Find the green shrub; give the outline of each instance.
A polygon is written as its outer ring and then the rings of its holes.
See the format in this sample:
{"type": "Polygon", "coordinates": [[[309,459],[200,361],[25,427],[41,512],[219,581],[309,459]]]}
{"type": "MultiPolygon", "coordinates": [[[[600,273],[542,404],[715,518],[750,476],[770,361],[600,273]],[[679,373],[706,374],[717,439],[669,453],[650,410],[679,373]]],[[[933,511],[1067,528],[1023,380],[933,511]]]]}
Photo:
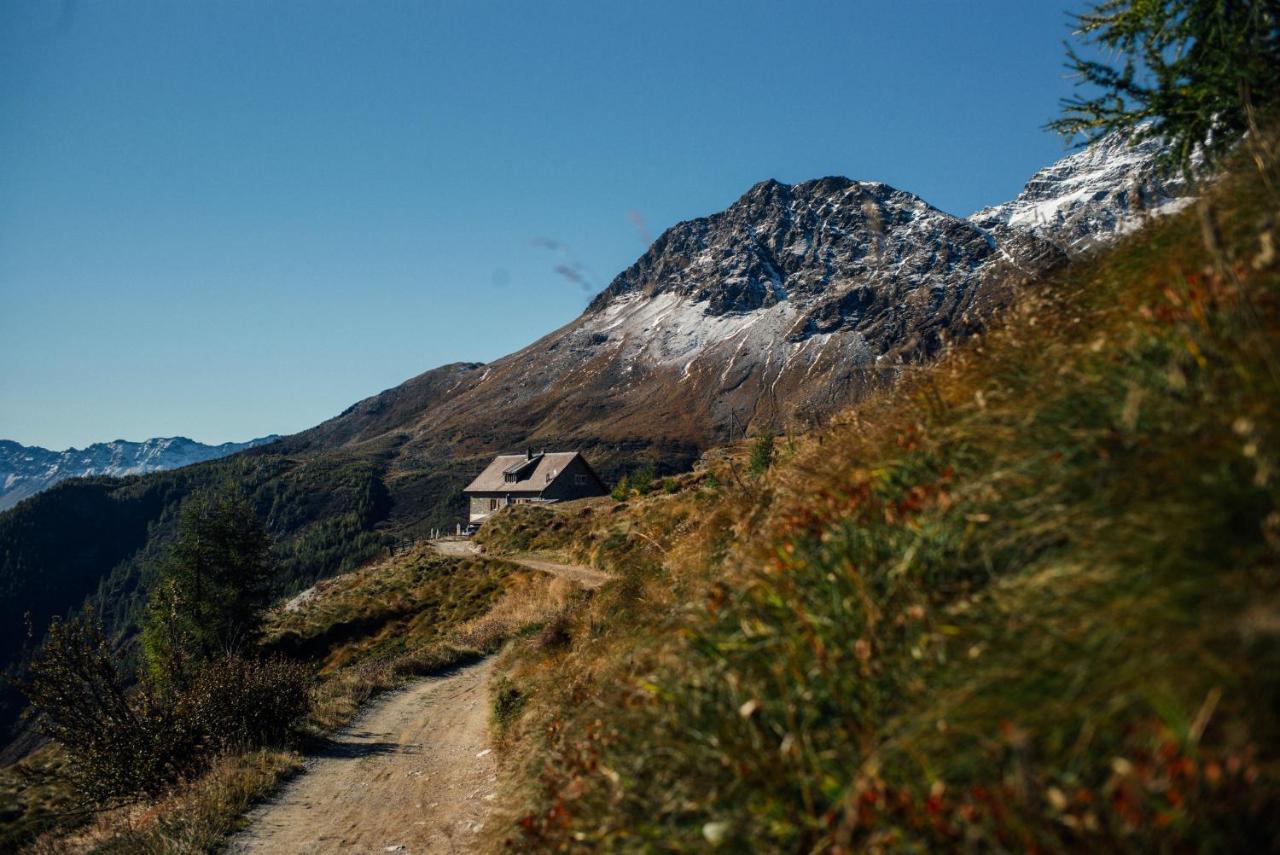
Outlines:
{"type": "Polygon", "coordinates": [[[207,756],[229,749],[241,750],[279,744],[285,740],[291,727],[308,711],[312,674],[307,666],[278,657],[258,660],[228,655],[206,665],[190,687],[177,698],[175,714],[183,727],[198,735],[199,751],[207,756]]]}
{"type": "Polygon", "coordinates": [[[621,477],[611,492],[611,496],[617,501],[624,501],[632,495],[644,496],[652,490],[662,488],[663,482],[656,479],[656,471],[653,463],[649,463],[621,477]]]}
{"type": "Polygon", "coordinates": [[[630,483],[631,489],[640,495],[646,495],[652,488],[655,476],[655,468],[653,464],[649,463],[634,471],[630,477],[630,483]]]}
{"type": "Polygon", "coordinates": [[[630,496],[630,489],[628,476],[624,474],[613,488],[610,495],[616,501],[624,501],[630,496]]]}
{"type": "Polygon", "coordinates": [[[258,661],[227,655],[206,665],[188,687],[178,690],[157,687],[145,681],[131,691],[97,618],[92,615],[54,622],[22,688],[37,714],[40,729],[67,749],[70,782],[87,800],[101,805],[139,794],[157,796],[179,781],[204,771],[220,753],[230,748],[249,749],[281,742],[308,707],[310,676],[306,668],[277,659],[258,661]]]}
{"type": "Polygon", "coordinates": [[[773,462],[775,451],[775,438],[773,432],[766,432],[759,435],[755,440],[752,446],[749,466],[752,476],[759,476],[769,469],[773,462]]]}
{"type": "Polygon", "coordinates": [[[508,678],[503,677],[498,683],[494,691],[493,710],[494,719],[500,727],[506,727],[518,716],[525,703],[526,698],[517,686],[508,678]]]}
{"type": "Polygon", "coordinates": [[[19,686],[37,712],[41,732],[67,747],[70,760],[68,773],[76,789],[95,803],[135,793],[158,793],[177,775],[168,767],[169,758],[183,758],[183,741],[170,721],[166,706],[145,690],[130,694],[116,657],[96,616],[92,613],[65,621],[54,619],[48,631],[45,643],[33,659],[28,679],[19,686]]]}

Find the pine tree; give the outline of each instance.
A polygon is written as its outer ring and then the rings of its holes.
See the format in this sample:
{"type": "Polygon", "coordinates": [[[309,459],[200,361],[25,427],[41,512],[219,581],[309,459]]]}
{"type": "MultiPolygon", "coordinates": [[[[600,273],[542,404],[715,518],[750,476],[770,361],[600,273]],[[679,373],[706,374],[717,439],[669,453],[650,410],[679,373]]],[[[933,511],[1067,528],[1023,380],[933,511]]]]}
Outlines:
{"type": "Polygon", "coordinates": [[[1104,48],[1123,60],[1122,67],[1084,58],[1068,46],[1068,66],[1078,75],[1080,88],[1102,90],[1097,96],[1067,98],[1062,102],[1063,115],[1048,126],[1070,137],[1082,132],[1090,141],[1116,130],[1137,138],[1159,136],[1171,142],[1170,158],[1189,172],[1193,155],[1199,148],[1212,163],[1251,130],[1257,135],[1258,116],[1274,110],[1280,97],[1280,0],[1102,0],[1074,19],[1083,42],[1104,48]]]}
{"type": "Polygon", "coordinates": [[[144,656],[149,676],[159,684],[184,685],[198,666],[218,656],[240,650],[255,638],[273,574],[270,538],[244,495],[230,488],[217,495],[204,494],[193,497],[184,509],[175,543],[149,601],[143,632],[144,656]]]}

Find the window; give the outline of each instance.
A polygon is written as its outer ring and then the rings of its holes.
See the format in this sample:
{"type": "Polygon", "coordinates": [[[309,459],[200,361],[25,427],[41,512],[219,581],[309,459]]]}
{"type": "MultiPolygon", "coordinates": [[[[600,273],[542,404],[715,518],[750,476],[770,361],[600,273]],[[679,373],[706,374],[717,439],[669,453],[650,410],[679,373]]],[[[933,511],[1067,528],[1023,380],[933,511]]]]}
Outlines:
{"type": "Polygon", "coordinates": [[[498,501],[495,497],[489,500],[489,510],[493,511],[497,510],[498,506],[498,501]]]}
{"type": "Polygon", "coordinates": [[[585,486],[588,480],[586,474],[578,474],[574,476],[574,481],[575,485],[581,486],[585,486]]]}

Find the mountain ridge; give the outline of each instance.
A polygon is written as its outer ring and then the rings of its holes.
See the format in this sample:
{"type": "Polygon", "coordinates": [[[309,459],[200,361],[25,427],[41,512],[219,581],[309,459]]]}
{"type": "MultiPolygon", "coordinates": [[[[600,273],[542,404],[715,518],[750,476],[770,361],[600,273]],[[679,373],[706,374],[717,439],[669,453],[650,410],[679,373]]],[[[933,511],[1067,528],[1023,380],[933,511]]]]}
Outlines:
{"type": "Polygon", "coordinates": [[[56,451],[37,446],[27,446],[15,441],[0,439],[0,512],[68,478],[100,476],[121,477],[171,469],[222,457],[273,442],[281,437],[273,434],[243,442],[227,442],[214,445],[201,443],[184,436],[156,437],[137,442],[121,439],[91,444],[82,449],[72,447],[62,451],[56,451]]]}
{"type": "MultiPolygon", "coordinates": [[[[1166,147],[1164,141],[1154,137],[1131,141],[1115,132],[1037,171],[1014,199],[970,213],[968,220],[988,230],[1021,229],[1076,250],[1086,250],[1104,238],[1132,231],[1147,218],[1175,212],[1192,199],[1190,182],[1184,174],[1162,166],[1161,159],[1166,147]]],[[[1192,164],[1199,169],[1204,163],[1197,155],[1192,164]]]]}

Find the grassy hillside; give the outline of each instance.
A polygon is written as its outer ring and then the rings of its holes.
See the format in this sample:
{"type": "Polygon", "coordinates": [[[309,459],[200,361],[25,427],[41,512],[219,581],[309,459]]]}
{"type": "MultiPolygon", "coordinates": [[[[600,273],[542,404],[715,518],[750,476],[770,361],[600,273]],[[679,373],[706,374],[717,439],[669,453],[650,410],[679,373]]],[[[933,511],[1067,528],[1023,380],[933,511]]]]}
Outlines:
{"type": "Polygon", "coordinates": [[[780,442],[779,461],[761,479],[749,476],[742,447],[665,493],[630,500],[613,511],[561,516],[554,535],[530,535],[511,518],[484,535],[494,547],[549,548],[592,560],[622,576],[567,620],[560,647],[523,642],[507,658],[506,684],[526,701],[502,733],[518,811],[500,835],[520,849],[842,851],[853,849],[1268,849],[1280,845],[1280,584],[1280,487],[1280,267],[1276,231],[1280,174],[1272,162],[1265,176],[1245,165],[1211,191],[1207,204],[1154,224],[1120,245],[1031,289],[989,334],[811,436],[780,442]]]}
{"type": "Polygon", "coordinates": [[[296,607],[276,609],[266,625],[264,645],[268,650],[318,662],[324,674],[356,662],[389,659],[441,640],[453,628],[486,612],[515,568],[504,562],[481,559],[461,560],[438,555],[422,545],[410,551],[373,563],[356,572],[318,583],[313,590],[304,593],[296,607]]]}

